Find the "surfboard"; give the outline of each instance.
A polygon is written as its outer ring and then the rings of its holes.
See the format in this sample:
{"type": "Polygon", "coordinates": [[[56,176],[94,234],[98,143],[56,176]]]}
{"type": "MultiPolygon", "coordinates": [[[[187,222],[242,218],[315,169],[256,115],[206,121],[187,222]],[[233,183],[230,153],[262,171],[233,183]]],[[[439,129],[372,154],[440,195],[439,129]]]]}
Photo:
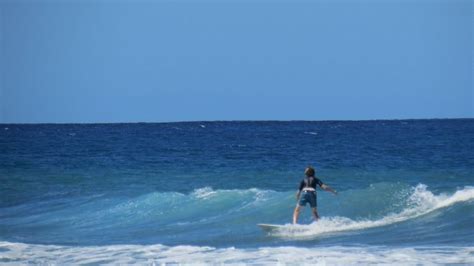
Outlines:
{"type": "Polygon", "coordinates": [[[257,224],[261,229],[267,232],[269,232],[284,228],[284,225],[270,224],[257,224]]]}

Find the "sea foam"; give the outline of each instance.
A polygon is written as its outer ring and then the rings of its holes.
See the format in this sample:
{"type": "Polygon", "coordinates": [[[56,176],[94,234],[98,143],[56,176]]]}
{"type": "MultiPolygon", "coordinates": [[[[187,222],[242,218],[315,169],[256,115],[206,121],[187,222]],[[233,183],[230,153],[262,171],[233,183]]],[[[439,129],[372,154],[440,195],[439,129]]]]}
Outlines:
{"type": "Polygon", "coordinates": [[[345,265],[368,264],[401,264],[405,265],[434,264],[474,264],[474,247],[445,247],[389,248],[376,246],[366,247],[323,247],[313,248],[291,247],[264,247],[253,249],[225,248],[217,248],[202,246],[194,246],[136,245],[117,245],[78,247],[51,245],[40,245],[4,242],[0,242],[0,263],[5,264],[46,264],[50,263],[59,264],[134,264],[138,263],[157,264],[169,263],[188,264],[211,263],[240,264],[244,263],[259,264],[279,264],[283,263],[298,264],[303,263],[321,265],[332,264],[345,265]]]}

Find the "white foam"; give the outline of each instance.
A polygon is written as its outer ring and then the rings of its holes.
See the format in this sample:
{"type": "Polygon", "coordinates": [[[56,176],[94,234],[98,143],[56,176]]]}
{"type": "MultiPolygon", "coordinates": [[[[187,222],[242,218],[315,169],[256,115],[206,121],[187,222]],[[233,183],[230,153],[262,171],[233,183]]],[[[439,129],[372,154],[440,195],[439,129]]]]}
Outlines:
{"type": "Polygon", "coordinates": [[[427,189],[427,185],[419,184],[413,191],[408,201],[409,207],[401,212],[388,215],[378,220],[354,220],[344,217],[327,217],[320,219],[317,223],[313,223],[309,225],[295,225],[287,224],[281,229],[274,232],[273,235],[282,237],[297,238],[305,238],[323,234],[327,234],[345,231],[358,230],[376,227],[384,226],[404,221],[418,217],[434,211],[438,209],[447,207],[456,203],[461,202],[469,201],[474,199],[474,187],[468,187],[457,191],[450,196],[445,194],[435,195],[427,189]]]}
{"type": "Polygon", "coordinates": [[[197,198],[199,198],[203,199],[208,198],[216,194],[216,192],[210,187],[202,187],[204,188],[195,189],[192,194],[193,195],[197,198]]]}
{"type": "Polygon", "coordinates": [[[227,190],[223,189],[215,190],[211,187],[201,187],[203,188],[198,188],[194,190],[191,194],[193,196],[199,199],[208,199],[219,195],[220,194],[225,194],[234,193],[240,195],[252,195],[255,200],[259,200],[265,195],[267,195],[267,193],[275,192],[276,191],[266,190],[261,190],[256,188],[244,189],[246,190],[232,189],[227,190]]]}
{"type": "Polygon", "coordinates": [[[154,264],[174,263],[183,264],[241,264],[245,263],[260,264],[316,264],[320,265],[333,264],[344,265],[367,264],[402,264],[406,265],[423,264],[474,264],[474,247],[398,248],[374,247],[322,247],[312,248],[290,247],[264,247],[256,249],[218,248],[194,246],[176,246],[172,247],[161,245],[118,245],[79,247],[44,245],[34,245],[18,243],[0,242],[0,261],[3,265],[7,263],[16,264],[133,264],[139,263],[154,264]]]}

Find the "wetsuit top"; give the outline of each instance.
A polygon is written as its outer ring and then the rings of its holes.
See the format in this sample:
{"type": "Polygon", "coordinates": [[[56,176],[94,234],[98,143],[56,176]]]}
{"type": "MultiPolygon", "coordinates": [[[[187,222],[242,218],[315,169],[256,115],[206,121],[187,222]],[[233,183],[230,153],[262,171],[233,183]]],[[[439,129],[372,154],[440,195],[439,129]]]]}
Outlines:
{"type": "Polygon", "coordinates": [[[303,190],[305,188],[313,188],[315,191],[318,184],[320,187],[323,185],[323,182],[319,179],[315,177],[305,177],[301,182],[299,187],[299,191],[303,190]]]}

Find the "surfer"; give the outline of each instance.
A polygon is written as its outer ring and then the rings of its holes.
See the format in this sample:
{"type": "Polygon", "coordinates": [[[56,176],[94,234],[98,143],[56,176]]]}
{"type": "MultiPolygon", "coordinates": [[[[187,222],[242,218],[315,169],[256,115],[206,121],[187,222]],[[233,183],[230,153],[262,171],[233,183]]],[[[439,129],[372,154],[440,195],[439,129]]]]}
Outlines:
{"type": "Polygon", "coordinates": [[[320,218],[317,209],[317,205],[316,188],[318,184],[323,190],[331,192],[335,195],[337,195],[337,191],[326,185],[319,179],[315,175],[315,169],[310,166],[305,169],[305,178],[301,182],[298,190],[296,196],[297,202],[298,202],[293,215],[293,224],[296,224],[297,222],[301,207],[305,207],[308,202],[310,205],[312,210],[312,214],[316,222],[320,218]]]}

